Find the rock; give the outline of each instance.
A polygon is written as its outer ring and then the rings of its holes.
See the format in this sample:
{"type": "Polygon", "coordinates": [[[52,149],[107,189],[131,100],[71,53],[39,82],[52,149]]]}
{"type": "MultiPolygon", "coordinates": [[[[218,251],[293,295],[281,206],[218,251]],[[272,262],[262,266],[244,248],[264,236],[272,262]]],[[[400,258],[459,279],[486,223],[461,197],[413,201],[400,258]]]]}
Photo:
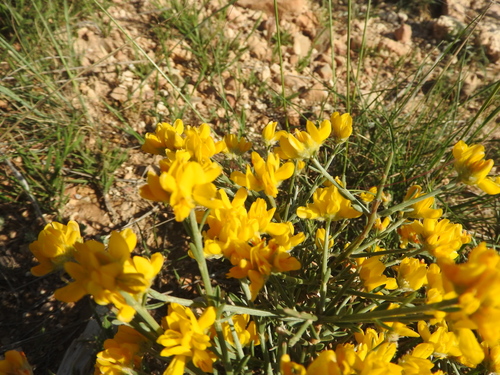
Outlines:
{"type": "Polygon", "coordinates": [[[482,27],[479,35],[477,39],[476,38],[476,43],[480,45],[485,47],[487,55],[491,62],[497,63],[496,62],[500,61],[500,25],[490,24],[489,27],[482,27]]]}
{"type": "Polygon", "coordinates": [[[118,101],[121,103],[125,102],[128,98],[128,92],[126,88],[121,86],[118,86],[111,92],[110,97],[113,98],[113,99],[118,101]]]}
{"type": "Polygon", "coordinates": [[[450,16],[463,23],[468,23],[467,15],[467,11],[471,8],[471,0],[445,0],[443,3],[443,15],[450,16]]]}
{"type": "Polygon", "coordinates": [[[433,34],[436,39],[441,40],[448,38],[457,36],[465,27],[465,25],[455,18],[451,16],[444,15],[439,17],[433,24],[433,34]]]}
{"type": "Polygon", "coordinates": [[[399,28],[394,31],[394,33],[396,40],[402,43],[406,44],[411,42],[412,32],[412,30],[410,26],[406,24],[402,24],[399,28]]]}
{"type": "Polygon", "coordinates": [[[261,60],[269,60],[270,58],[271,52],[266,41],[256,36],[253,36],[248,39],[248,45],[251,55],[261,60]]]}
{"type": "MultiPolygon", "coordinates": [[[[280,18],[289,19],[295,15],[303,13],[307,8],[307,4],[306,0],[277,0],[278,11],[280,18]]],[[[263,11],[270,15],[274,15],[274,0],[238,0],[235,4],[241,7],[250,9],[263,11]]]]}
{"type": "Polygon", "coordinates": [[[476,90],[479,85],[480,81],[479,77],[475,74],[470,74],[465,77],[461,90],[461,94],[467,97],[473,94],[476,90]]]}
{"type": "Polygon", "coordinates": [[[258,74],[258,76],[262,82],[264,82],[268,80],[271,76],[271,71],[269,67],[270,66],[264,65],[262,69],[258,74]]]}
{"type": "Polygon", "coordinates": [[[311,40],[300,32],[293,34],[294,43],[293,46],[293,50],[294,54],[300,57],[306,57],[308,54],[311,48],[311,40]]]}
{"type": "Polygon", "coordinates": [[[384,37],[380,40],[379,44],[379,48],[388,50],[389,51],[398,56],[403,56],[407,54],[411,51],[411,47],[400,42],[384,37]]]}
{"type": "Polygon", "coordinates": [[[294,91],[298,91],[308,85],[308,81],[306,77],[302,77],[294,75],[286,74],[284,77],[284,85],[290,89],[294,91]]]}
{"type": "Polygon", "coordinates": [[[314,38],[316,35],[318,27],[318,23],[317,19],[315,15],[312,11],[306,11],[298,16],[295,21],[295,23],[308,37],[314,38]]]}
{"type": "Polygon", "coordinates": [[[328,95],[328,91],[327,90],[326,91],[324,86],[318,83],[315,83],[311,88],[304,93],[301,97],[308,102],[313,103],[313,102],[318,103],[322,102],[327,99],[328,95]]]}
{"type": "Polygon", "coordinates": [[[333,77],[333,72],[331,66],[328,64],[321,64],[316,67],[315,72],[322,78],[327,81],[332,79],[333,77]]]}

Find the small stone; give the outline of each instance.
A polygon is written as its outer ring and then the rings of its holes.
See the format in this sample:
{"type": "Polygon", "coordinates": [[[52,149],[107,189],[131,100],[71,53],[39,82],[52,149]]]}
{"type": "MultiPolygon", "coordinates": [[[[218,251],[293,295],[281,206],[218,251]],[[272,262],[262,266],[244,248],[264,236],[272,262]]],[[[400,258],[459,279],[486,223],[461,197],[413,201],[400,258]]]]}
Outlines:
{"type": "Polygon", "coordinates": [[[306,36],[299,32],[295,34],[294,33],[293,39],[294,38],[293,50],[294,54],[300,57],[304,57],[308,55],[309,51],[311,48],[311,40],[306,36]]]}
{"type": "Polygon", "coordinates": [[[433,35],[436,39],[441,40],[451,37],[457,36],[465,27],[465,25],[455,18],[450,16],[441,16],[433,23],[433,35]]]}
{"type": "Polygon", "coordinates": [[[306,101],[311,103],[314,102],[318,103],[322,102],[327,99],[328,95],[328,92],[322,84],[316,83],[308,90],[301,97],[306,100],[306,101]]]}
{"type": "Polygon", "coordinates": [[[327,64],[320,64],[315,70],[316,74],[317,72],[319,76],[325,80],[329,80],[333,78],[333,72],[331,67],[327,64]]]}
{"type": "Polygon", "coordinates": [[[470,74],[465,77],[461,90],[461,94],[467,97],[473,94],[476,90],[479,85],[480,81],[479,77],[475,74],[470,74]]]}
{"type": "Polygon", "coordinates": [[[411,47],[400,42],[399,42],[385,37],[380,40],[379,44],[379,48],[388,50],[389,51],[398,56],[403,56],[407,54],[411,51],[411,47]]]}
{"type": "Polygon", "coordinates": [[[402,24],[401,26],[394,31],[394,33],[396,40],[402,43],[406,44],[411,42],[412,32],[412,30],[410,26],[406,24],[402,24]]]}
{"type": "Polygon", "coordinates": [[[124,87],[118,86],[111,92],[110,97],[117,101],[118,101],[121,103],[125,102],[128,98],[128,92],[126,88],[124,87]]]}
{"type": "Polygon", "coordinates": [[[251,55],[252,55],[256,58],[262,60],[268,60],[270,56],[270,49],[269,49],[266,41],[262,39],[255,36],[253,36],[248,40],[248,44],[250,51],[251,55]]]}

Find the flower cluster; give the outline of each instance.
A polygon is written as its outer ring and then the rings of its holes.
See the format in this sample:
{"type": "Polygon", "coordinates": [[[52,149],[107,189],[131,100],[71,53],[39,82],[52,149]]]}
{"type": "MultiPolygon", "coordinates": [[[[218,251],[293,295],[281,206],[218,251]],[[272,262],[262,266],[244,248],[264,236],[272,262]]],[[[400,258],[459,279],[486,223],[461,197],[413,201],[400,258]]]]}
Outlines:
{"type": "Polygon", "coordinates": [[[173,358],[165,373],[171,375],[180,375],[184,374],[184,369],[188,360],[192,360],[193,364],[205,372],[212,372],[212,365],[216,358],[214,354],[206,349],[212,346],[209,334],[210,329],[214,323],[216,316],[214,307],[208,307],[198,320],[190,309],[175,303],[169,305],[168,315],[162,319],[162,326],[165,332],[158,337],[157,342],[164,347],[160,354],[161,356],[173,358]]]}
{"type": "Polygon", "coordinates": [[[33,375],[32,369],[24,353],[14,350],[8,350],[4,355],[4,359],[0,361],[0,375],[33,375]]]}
{"type": "Polygon", "coordinates": [[[129,326],[120,325],[113,339],[106,339],[103,345],[104,350],[97,354],[94,375],[101,375],[130,373],[135,370],[141,370],[142,354],[145,350],[144,346],[148,340],[144,336],[129,326]]]}
{"type": "Polygon", "coordinates": [[[205,242],[204,251],[207,256],[218,256],[222,255],[228,259],[234,267],[229,271],[228,276],[240,279],[247,277],[250,281],[250,288],[252,300],[256,298],[257,294],[263,286],[267,277],[273,272],[283,272],[300,269],[300,262],[289,254],[290,250],[302,242],[305,237],[303,233],[294,234],[294,227],[290,222],[276,223],[272,221],[275,212],[275,208],[268,210],[265,201],[260,198],[253,202],[247,212],[244,204],[248,195],[246,189],[239,189],[231,202],[224,190],[219,190],[222,207],[210,210],[206,220],[208,229],[204,233],[205,242]]]}

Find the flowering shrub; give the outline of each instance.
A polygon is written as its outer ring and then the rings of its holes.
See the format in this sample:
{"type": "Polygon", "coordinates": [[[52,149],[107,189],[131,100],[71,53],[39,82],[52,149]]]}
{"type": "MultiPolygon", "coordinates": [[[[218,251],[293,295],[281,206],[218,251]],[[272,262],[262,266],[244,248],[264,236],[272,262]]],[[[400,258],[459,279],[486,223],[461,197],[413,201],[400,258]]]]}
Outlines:
{"type": "Polygon", "coordinates": [[[114,338],[105,341],[103,350],[97,355],[96,374],[140,373],[143,356],[153,356],[165,362],[163,374],[209,373],[322,374],[439,374],[476,368],[497,373],[500,368],[500,255],[484,242],[478,243],[461,225],[443,217],[444,210],[436,207],[435,197],[444,192],[456,194],[465,184],[476,186],[488,194],[500,194],[499,177],[488,177],[494,161],[485,161],[483,145],[468,146],[461,140],[453,148],[457,179],[426,193],[421,185],[410,186],[401,202],[391,206],[391,197],[384,192],[391,159],[377,186],[365,190],[348,186],[344,176],[330,175],[332,162],[344,148],[353,130],[351,115],[335,113],[317,126],[308,120],[305,131],[276,131],[277,122],[270,123],[263,129],[261,146],[230,135],[218,141],[208,125],[185,126],[181,120],[157,125],[155,133],[147,133],[142,150],[164,157],[139,192],[143,198],[163,203],[186,228],[191,240],[189,254],[197,262],[204,286],[199,302],[163,295],[150,288],[163,263],[163,256],[157,252],[150,257],[130,256],[137,243],[133,231],[113,232],[107,245],[82,239],[76,222],[49,224],[29,248],[41,264],[32,269],[34,276],[64,270],[73,280],[54,293],[57,299],[71,303],[89,293],[97,304],[112,306],[120,325],[114,338]],[[206,261],[227,265],[227,277],[239,279],[240,291],[225,292],[213,287],[206,261]],[[150,299],[168,304],[168,310],[160,324],[149,313],[146,304],[150,299]]]}

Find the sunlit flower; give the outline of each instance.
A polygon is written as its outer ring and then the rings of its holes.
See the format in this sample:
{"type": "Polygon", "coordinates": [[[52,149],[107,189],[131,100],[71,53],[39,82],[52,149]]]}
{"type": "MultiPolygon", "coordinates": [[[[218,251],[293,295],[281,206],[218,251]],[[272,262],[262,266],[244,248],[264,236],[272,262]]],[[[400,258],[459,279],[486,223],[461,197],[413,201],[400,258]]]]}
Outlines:
{"type": "Polygon", "coordinates": [[[387,228],[391,222],[391,217],[389,216],[387,217],[385,217],[382,221],[380,217],[377,217],[373,226],[375,230],[376,230],[379,232],[384,232],[387,228]]]}
{"type": "Polygon", "coordinates": [[[142,354],[141,345],[148,340],[146,338],[129,326],[124,325],[120,325],[116,334],[113,339],[108,339],[103,343],[104,350],[97,354],[94,375],[115,375],[131,373],[135,370],[141,371],[142,354]]]}
{"type": "Polygon", "coordinates": [[[419,289],[423,286],[427,284],[427,265],[422,261],[418,259],[414,258],[409,258],[405,257],[398,266],[392,267],[398,272],[397,277],[398,284],[401,289],[405,291],[415,291],[419,289]]]}
{"type": "MultiPolygon", "coordinates": [[[[325,240],[326,232],[325,228],[318,228],[316,232],[315,239],[315,243],[318,250],[318,251],[322,251],[324,247],[325,243],[325,240]]],[[[328,237],[328,246],[329,250],[332,246],[333,248],[334,241],[333,237],[330,234],[328,237]]]]}
{"type": "Polygon", "coordinates": [[[69,261],[73,258],[75,249],[74,247],[75,243],[84,241],[80,235],[80,231],[78,223],[70,220],[66,226],[57,222],[53,222],[46,225],[44,229],[38,234],[38,239],[29,245],[30,250],[40,263],[31,269],[32,274],[36,276],[42,276],[55,270],[62,269],[65,262],[69,261]]]}
{"type": "Polygon", "coordinates": [[[433,354],[433,345],[426,343],[421,343],[414,348],[411,353],[405,354],[399,359],[398,363],[403,369],[403,375],[429,375],[433,374],[438,375],[445,375],[440,369],[436,372],[430,372],[435,365],[427,358],[433,354]]]}
{"type": "Polygon", "coordinates": [[[215,141],[211,134],[211,129],[209,125],[204,123],[197,127],[188,126],[185,132],[184,150],[188,152],[191,156],[190,160],[193,160],[201,164],[205,167],[206,163],[210,164],[210,158],[215,155],[223,151],[226,145],[223,141],[215,141]]]}
{"type": "Polygon", "coordinates": [[[484,242],[472,250],[466,263],[458,264],[444,258],[439,262],[444,280],[443,286],[446,291],[455,292],[458,296],[460,311],[448,313],[445,319],[453,321],[454,328],[468,328],[476,330],[488,344],[496,344],[500,339],[500,327],[497,323],[500,319],[500,256],[497,251],[487,248],[484,242]]]}
{"type": "Polygon", "coordinates": [[[313,195],[313,203],[309,203],[306,207],[298,207],[297,212],[298,217],[303,218],[321,220],[330,220],[335,221],[345,219],[357,218],[363,214],[351,207],[351,201],[343,197],[335,185],[332,185],[326,188],[317,188],[313,195]]]}
{"type": "Polygon", "coordinates": [[[132,258],[130,254],[136,244],[136,237],[130,229],[120,232],[112,232],[107,250],[102,243],[92,240],[81,243],[76,243],[75,262],[65,262],[65,271],[75,280],[64,287],[56,290],[55,295],[56,299],[66,302],[76,302],[87,294],[91,294],[96,302],[101,305],[113,303],[118,310],[118,319],[127,322],[133,318],[135,311],[132,307],[128,306],[120,291],[126,292],[132,295],[137,301],[141,301],[144,294],[149,288],[153,280],[160,270],[163,263],[163,256],[159,253],[152,254],[151,260],[138,256],[132,258]]]}
{"type": "Polygon", "coordinates": [[[439,220],[435,219],[425,219],[422,221],[415,221],[410,224],[402,226],[398,232],[402,238],[402,242],[413,242],[422,246],[422,250],[428,252],[437,258],[441,258],[446,257],[454,260],[458,255],[457,251],[461,248],[462,245],[470,242],[471,238],[462,228],[461,224],[454,224],[446,219],[439,220]]]}
{"type": "Polygon", "coordinates": [[[362,281],[364,286],[367,291],[370,291],[384,284],[386,289],[392,290],[397,288],[397,284],[396,279],[388,277],[383,274],[386,268],[384,264],[380,260],[382,256],[373,256],[366,258],[356,258],[356,263],[359,270],[359,275],[362,281]]]}
{"type": "Polygon", "coordinates": [[[276,132],[277,122],[269,122],[265,127],[262,132],[262,137],[266,146],[270,147],[279,141],[280,137],[285,134],[288,134],[284,131],[280,131],[276,132]]]}
{"type": "Polygon", "coordinates": [[[353,128],[352,127],[352,118],[349,113],[345,113],[341,116],[338,112],[334,112],[331,116],[330,120],[332,125],[332,129],[333,137],[336,143],[342,143],[346,141],[352,133],[353,128]]]}
{"type": "Polygon", "coordinates": [[[485,364],[488,370],[493,373],[500,373],[500,343],[493,345],[489,345],[483,341],[481,344],[483,348],[485,355],[485,364]]]}
{"type": "Polygon", "coordinates": [[[0,375],[33,375],[33,371],[24,353],[14,350],[10,350],[4,353],[4,360],[0,360],[0,375]]]}
{"type": "Polygon", "coordinates": [[[184,140],[182,136],[184,129],[184,125],[181,119],[177,119],[173,125],[166,123],[160,123],[156,126],[155,133],[146,133],[145,138],[145,142],[142,146],[142,150],[145,152],[158,155],[165,155],[166,150],[174,151],[182,148],[184,144],[184,140]]]}
{"type": "Polygon", "coordinates": [[[360,197],[363,201],[368,203],[373,201],[375,199],[377,192],[377,188],[376,186],[372,186],[367,192],[360,193],[360,197]]]}
{"type": "Polygon", "coordinates": [[[205,372],[212,372],[212,365],[216,358],[215,356],[208,348],[212,346],[208,333],[215,321],[216,313],[214,307],[208,307],[198,320],[190,309],[178,304],[173,303],[169,305],[168,314],[162,321],[162,325],[164,332],[156,341],[165,348],[159,354],[165,357],[174,357],[164,373],[170,375],[182,375],[187,361],[191,360],[195,366],[205,372]]]}
{"type": "Polygon", "coordinates": [[[280,166],[280,160],[278,155],[270,152],[266,162],[258,153],[254,152],[252,154],[252,162],[254,170],[253,174],[249,165],[247,165],[246,174],[236,171],[232,172],[230,178],[239,185],[254,191],[264,191],[266,195],[276,197],[278,193],[278,187],[280,186],[281,182],[291,177],[294,171],[294,165],[292,162],[288,162],[280,166]]]}
{"type": "Polygon", "coordinates": [[[223,140],[226,147],[223,151],[227,154],[233,157],[236,156],[240,156],[249,150],[252,146],[252,142],[248,142],[243,138],[239,138],[233,134],[228,134],[224,136],[223,140]]]}
{"type": "Polygon", "coordinates": [[[228,319],[231,320],[231,324],[228,322],[222,322],[222,330],[225,340],[235,347],[235,336],[237,337],[239,342],[242,347],[249,345],[252,343],[255,345],[259,345],[260,343],[259,337],[256,328],[255,322],[250,320],[250,316],[247,314],[240,314],[229,317],[228,319]]]}
{"type": "Polygon", "coordinates": [[[307,159],[315,155],[323,143],[329,136],[331,132],[331,123],[327,120],[323,120],[318,129],[311,121],[307,121],[306,128],[308,132],[296,130],[294,135],[289,133],[282,133],[279,140],[280,147],[275,148],[275,152],[283,159],[307,159]]]}
{"type": "MultiPolygon", "coordinates": [[[[435,199],[434,197],[430,197],[424,199],[409,206],[413,210],[405,213],[406,217],[417,219],[438,219],[442,214],[442,209],[436,209],[430,208],[433,206],[435,199]]],[[[409,188],[407,193],[404,199],[406,201],[412,199],[418,198],[426,194],[422,192],[422,188],[418,185],[414,185],[409,188]]]]}
{"type": "Polygon", "coordinates": [[[162,169],[159,176],[154,172],[149,172],[148,177],[148,184],[140,188],[140,193],[143,198],[158,201],[162,201],[171,205],[173,209],[177,221],[182,221],[189,216],[190,211],[198,204],[211,208],[218,206],[220,202],[214,199],[216,192],[216,188],[213,182],[222,172],[221,167],[215,163],[208,162],[203,165],[194,161],[189,161],[186,152],[177,152],[175,160],[169,165],[165,165],[162,169]]]}
{"type": "Polygon", "coordinates": [[[461,140],[453,148],[453,153],[455,160],[454,165],[458,175],[458,179],[462,182],[468,185],[472,185],[476,186],[488,194],[494,195],[500,193],[500,182],[498,178],[488,178],[487,176],[490,172],[494,164],[493,160],[485,160],[484,146],[479,144],[469,146],[461,140]]]}

